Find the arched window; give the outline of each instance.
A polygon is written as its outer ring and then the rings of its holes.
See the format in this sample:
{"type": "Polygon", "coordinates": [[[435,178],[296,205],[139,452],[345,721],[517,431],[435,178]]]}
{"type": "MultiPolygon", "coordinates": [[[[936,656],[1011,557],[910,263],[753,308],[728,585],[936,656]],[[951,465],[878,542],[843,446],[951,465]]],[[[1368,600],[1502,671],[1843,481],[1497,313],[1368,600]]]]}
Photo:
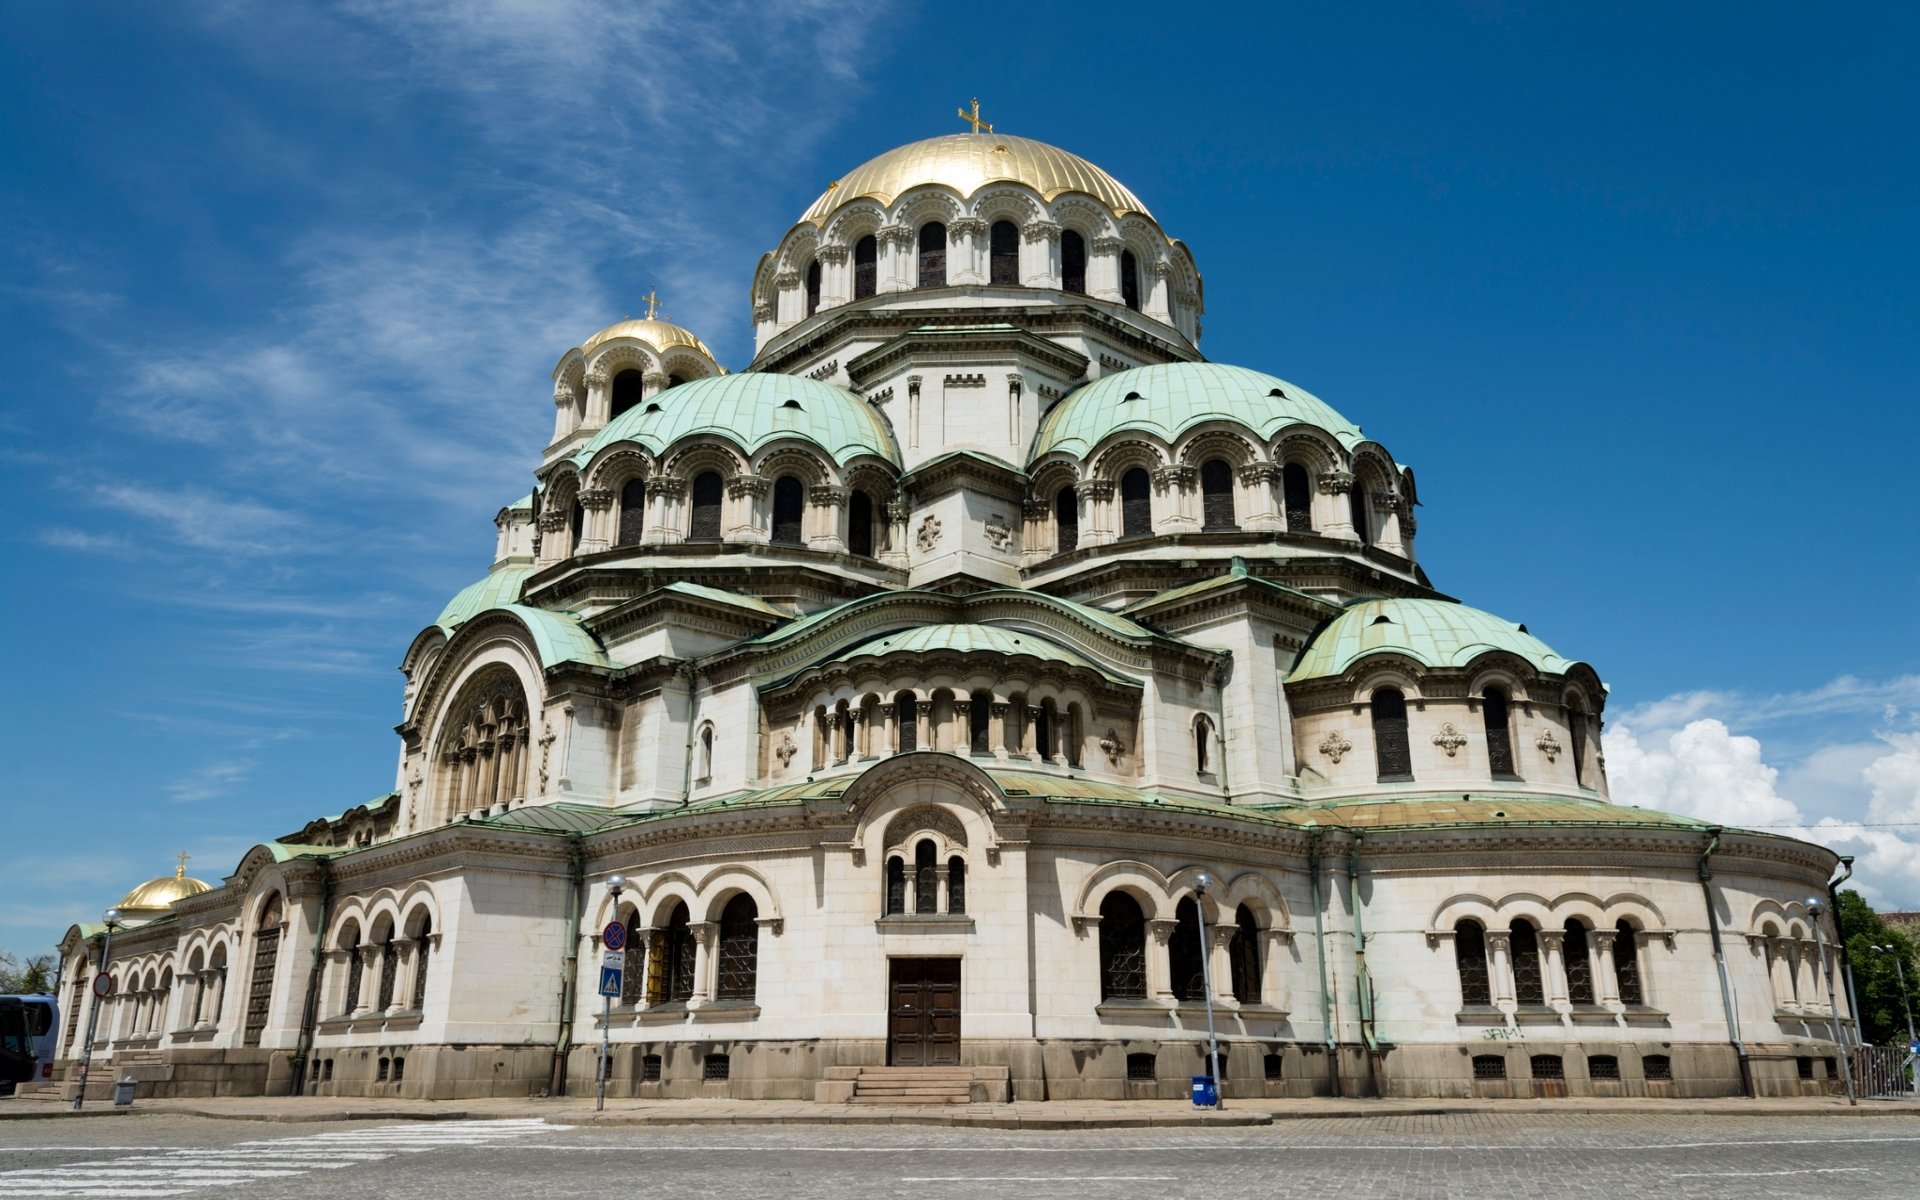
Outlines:
{"type": "Polygon", "coordinates": [[[1572,702],[1567,705],[1567,717],[1570,747],[1570,757],[1577,785],[1584,786],[1584,764],[1588,729],[1587,714],[1572,702]]]}
{"type": "Polygon", "coordinates": [[[1171,985],[1176,998],[1181,1001],[1201,1002],[1206,999],[1203,958],[1205,952],[1202,946],[1198,907],[1191,896],[1180,900],[1176,908],[1176,926],[1169,939],[1168,950],[1171,985]]]}
{"type": "Polygon", "coordinates": [[[1352,482],[1349,491],[1350,516],[1356,537],[1364,544],[1369,545],[1373,544],[1373,534],[1369,507],[1362,482],[1357,479],[1352,482]]]}
{"type": "Polygon", "coordinates": [[[1518,919],[1510,924],[1510,947],[1516,1000],[1521,1005],[1539,1006],[1545,1004],[1544,978],[1536,930],[1528,920],[1518,919]]]}
{"type": "Polygon", "coordinates": [[[1223,459],[1212,459],[1202,464],[1199,475],[1203,499],[1203,528],[1211,530],[1236,528],[1233,472],[1231,466],[1223,459]]]}
{"type": "Polygon", "coordinates": [[[1141,537],[1150,535],[1152,522],[1150,493],[1151,481],[1145,468],[1135,467],[1124,473],[1120,482],[1122,509],[1122,537],[1141,537]]]}
{"type": "MultiPolygon", "coordinates": [[[[665,927],[658,932],[661,964],[666,993],[665,998],[668,1002],[682,1002],[691,999],[695,989],[696,945],[690,930],[688,909],[684,902],[675,902],[665,927]]],[[[654,1003],[653,982],[649,980],[649,1003],[654,1003]]]]}
{"type": "Polygon", "coordinates": [[[627,411],[639,405],[643,399],[644,377],[641,371],[630,368],[618,372],[611,382],[610,398],[611,402],[610,417],[617,418],[627,411]]]}
{"type": "Polygon", "coordinates": [[[1371,717],[1376,749],[1378,777],[1381,781],[1411,780],[1412,776],[1407,711],[1403,694],[1395,688],[1380,688],[1371,697],[1371,717]]]}
{"type": "Polygon", "coordinates": [[[1569,1001],[1576,1005],[1591,1005],[1595,1003],[1595,993],[1587,927],[1577,919],[1568,919],[1564,925],[1564,937],[1562,947],[1569,1001]]]}
{"type": "Polygon", "coordinates": [[[345,985],[340,1007],[341,1015],[351,1015],[357,1010],[363,986],[364,972],[359,930],[357,925],[344,935],[341,945],[347,956],[347,969],[345,985]]]}
{"type": "Polygon", "coordinates": [[[1054,758],[1054,748],[1056,717],[1056,708],[1052,699],[1045,699],[1034,711],[1035,737],[1036,754],[1041,760],[1050,761],[1054,758]]]}
{"type": "Polygon", "coordinates": [[[777,544],[803,545],[802,526],[804,491],[801,481],[793,476],[783,476],[775,482],[773,490],[773,517],[772,540],[777,544]]]}
{"type": "Polygon", "coordinates": [[[1510,708],[1505,690],[1490,687],[1484,692],[1482,708],[1483,723],[1491,774],[1497,778],[1516,778],[1510,731],[1510,708]]]}
{"type": "Polygon", "coordinates": [[[966,910],[966,901],[965,860],[958,856],[952,856],[948,863],[948,913],[953,914],[964,914],[966,910]]]}
{"type": "Polygon", "coordinates": [[[1071,484],[1060,488],[1053,499],[1056,521],[1056,553],[1065,554],[1078,548],[1078,504],[1075,489],[1071,484]]]}
{"type": "Polygon", "coordinates": [[[580,554],[584,527],[584,507],[577,498],[572,501],[569,511],[569,554],[580,554]]]}
{"type": "Polygon", "coordinates": [[[917,749],[917,702],[914,693],[904,691],[897,694],[894,703],[895,726],[897,733],[898,748],[900,752],[908,752],[917,749]]]}
{"type": "Polygon", "coordinates": [[[263,905],[254,936],[254,956],[242,1042],[248,1046],[258,1046],[267,1023],[272,997],[283,918],[281,897],[275,892],[263,905]]]}
{"type": "Polygon", "coordinates": [[[751,896],[741,893],[731,899],[721,912],[715,998],[721,1000],[751,1000],[755,998],[757,981],[758,929],[757,904],[751,896]]]}
{"type": "Polygon", "coordinates": [[[1483,928],[1477,921],[1468,919],[1457,922],[1455,927],[1454,946],[1463,1006],[1489,1006],[1492,1002],[1486,943],[1483,928]]]}
{"type": "Polygon", "coordinates": [[[721,475],[713,470],[697,474],[692,485],[692,504],[689,540],[718,540],[721,534],[723,483],[721,475]]]}
{"type": "Polygon", "coordinates": [[[816,313],[820,305],[822,272],[821,264],[816,260],[809,263],[805,276],[805,315],[810,317],[816,313]]]}
{"type": "Polygon", "coordinates": [[[918,271],[918,286],[922,288],[943,287],[947,281],[947,229],[943,223],[931,222],[920,227],[918,239],[919,254],[918,271]]]}
{"type": "Polygon", "coordinates": [[[854,299],[870,298],[877,293],[877,243],[874,236],[870,235],[857,240],[853,251],[854,267],[854,299]]]}
{"type": "Polygon", "coordinates": [[[640,543],[645,532],[646,506],[646,485],[643,479],[635,478],[623,485],[620,495],[619,521],[616,542],[616,546],[632,546],[640,543]]]}
{"type": "Polygon", "coordinates": [[[1311,490],[1306,468],[1297,463],[1286,463],[1282,469],[1283,497],[1288,531],[1293,532],[1313,532],[1311,490]]]}
{"type": "Polygon", "coordinates": [[[1065,744],[1067,765],[1078,768],[1082,765],[1082,729],[1081,710],[1078,703],[1070,703],[1067,710],[1062,736],[1065,744]]]}
{"type": "Polygon", "coordinates": [[[1624,1005],[1643,1006],[1645,1001],[1637,950],[1637,929],[1623,918],[1616,923],[1613,956],[1618,997],[1624,1005]]]}
{"type": "Polygon", "coordinates": [[[914,912],[921,914],[936,913],[938,902],[938,882],[936,870],[936,849],[931,839],[923,839],[915,847],[914,912]]]}
{"type": "Polygon", "coordinates": [[[1209,718],[1203,715],[1195,720],[1193,728],[1196,768],[1197,773],[1204,775],[1210,771],[1210,756],[1212,736],[1212,727],[1209,718]]]}
{"type": "Polygon", "coordinates": [[[1120,259],[1120,287],[1122,303],[1128,308],[1137,311],[1141,309],[1141,293],[1137,259],[1132,250],[1123,250],[1120,259]]]}
{"type": "Polygon", "coordinates": [[[1235,998],[1244,1005],[1261,1003],[1261,959],[1260,930],[1251,909],[1243,904],[1237,907],[1235,915],[1235,930],[1228,948],[1232,989],[1235,998]]]}
{"type": "Polygon", "coordinates": [[[414,955],[414,966],[409,1005],[412,1010],[418,1012],[424,1011],[424,1002],[432,950],[432,922],[430,914],[421,909],[409,935],[413,943],[414,955]]]}
{"type": "Polygon", "coordinates": [[[379,936],[380,974],[376,1010],[382,1012],[392,1011],[397,980],[398,954],[393,927],[389,922],[379,936]]]}
{"type": "Polygon", "coordinates": [[[1019,245],[1020,235],[1017,225],[1008,221],[995,221],[990,229],[990,283],[998,285],[1019,285],[1019,245]]]}
{"type": "Polygon", "coordinates": [[[1085,240],[1081,234],[1069,228],[1061,233],[1060,246],[1063,290],[1070,293],[1085,294],[1087,253],[1085,240]]]}
{"type": "Polygon", "coordinates": [[[1144,998],[1146,994],[1145,951],[1145,920],[1140,906],[1130,895],[1116,891],[1108,894],[1100,904],[1098,937],[1103,1000],[1118,998],[1144,998]]]}
{"type": "Polygon", "coordinates": [[[848,549],[854,555],[870,557],[874,554],[874,502],[866,491],[856,490],[848,498],[849,526],[848,549]]]}
{"type": "Polygon", "coordinates": [[[984,755],[991,752],[990,737],[990,714],[992,699],[990,692],[978,691],[972,694],[969,709],[969,747],[971,753],[984,755]]]}
{"type": "Polygon", "coordinates": [[[897,855],[889,857],[886,868],[886,884],[885,911],[886,915],[901,915],[905,914],[906,894],[905,867],[902,858],[897,855]]]}
{"type": "Polygon", "coordinates": [[[696,780],[709,780],[712,775],[714,740],[714,727],[710,722],[702,725],[699,734],[699,757],[697,767],[696,780]]]}

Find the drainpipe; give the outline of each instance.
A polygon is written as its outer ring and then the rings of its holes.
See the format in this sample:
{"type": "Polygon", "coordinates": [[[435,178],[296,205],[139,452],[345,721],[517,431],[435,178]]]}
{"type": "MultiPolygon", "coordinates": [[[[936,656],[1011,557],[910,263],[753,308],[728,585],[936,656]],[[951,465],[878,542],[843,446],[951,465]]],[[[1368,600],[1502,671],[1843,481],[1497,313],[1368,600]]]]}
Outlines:
{"type": "Polygon", "coordinates": [[[572,1036],[575,985],[578,975],[580,901],[584,880],[584,861],[581,833],[569,833],[569,873],[567,925],[565,929],[559,999],[560,1013],[550,1072],[548,1095],[557,1097],[566,1094],[566,1060],[572,1036]]]}
{"type": "Polygon", "coordinates": [[[321,893],[318,922],[307,985],[290,1094],[297,1096],[303,1094],[308,1076],[307,1069],[315,1033],[319,1003],[319,992],[325,955],[325,942],[330,916],[332,889],[330,860],[319,857],[316,861],[321,873],[321,893]]]}
{"type": "Polygon", "coordinates": [[[1731,991],[1715,903],[1710,884],[1712,872],[1709,860],[1717,848],[1721,832],[1718,827],[1708,830],[1709,840],[1699,860],[1698,873],[1705,906],[1730,1042],[1736,1051],[1743,1093],[1747,1098],[1753,1098],[1755,1094],[1748,1055],[1740,1034],[1731,991]]]}
{"type": "Polygon", "coordinates": [[[1371,980],[1366,961],[1366,946],[1359,881],[1359,861],[1361,838],[1356,832],[1350,845],[1348,863],[1351,919],[1353,923],[1353,939],[1356,989],[1362,1039],[1366,1047],[1370,1081],[1377,1096],[1381,1093],[1378,1057],[1379,1045],[1375,1035],[1371,980]]]}
{"type": "Polygon", "coordinates": [[[1840,906],[1837,894],[1839,886],[1849,880],[1853,873],[1854,856],[1841,856],[1839,862],[1844,872],[1829,883],[1828,890],[1831,908],[1835,920],[1836,942],[1843,971],[1850,1014],[1853,1020],[1855,1047],[1864,1046],[1864,1034],[1856,992],[1853,969],[1845,940],[1839,931],[1840,906]]]}
{"type": "Polygon", "coordinates": [[[697,667],[690,663],[685,668],[689,700],[689,713],[685,746],[685,761],[680,801],[681,806],[685,807],[690,801],[695,740],[697,735],[699,704],[698,685],[699,673],[697,667]]]}
{"type": "Polygon", "coordinates": [[[1320,830],[1311,827],[1308,832],[1308,859],[1315,927],[1315,939],[1320,985],[1320,1005],[1326,1046],[1329,1058],[1329,1073],[1335,1099],[1342,1095],[1338,1058],[1338,1042],[1333,1025],[1325,946],[1325,936],[1320,881],[1320,830]]]}

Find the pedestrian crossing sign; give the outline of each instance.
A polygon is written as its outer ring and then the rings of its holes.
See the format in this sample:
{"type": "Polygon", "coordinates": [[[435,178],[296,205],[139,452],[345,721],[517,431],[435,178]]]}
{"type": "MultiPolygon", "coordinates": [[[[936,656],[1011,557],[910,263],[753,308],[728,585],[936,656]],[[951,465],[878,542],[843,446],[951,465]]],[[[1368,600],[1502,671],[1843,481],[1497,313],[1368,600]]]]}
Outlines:
{"type": "Polygon", "coordinates": [[[623,970],[621,966],[603,964],[600,969],[600,977],[598,995],[605,997],[618,998],[622,992],[623,970]]]}

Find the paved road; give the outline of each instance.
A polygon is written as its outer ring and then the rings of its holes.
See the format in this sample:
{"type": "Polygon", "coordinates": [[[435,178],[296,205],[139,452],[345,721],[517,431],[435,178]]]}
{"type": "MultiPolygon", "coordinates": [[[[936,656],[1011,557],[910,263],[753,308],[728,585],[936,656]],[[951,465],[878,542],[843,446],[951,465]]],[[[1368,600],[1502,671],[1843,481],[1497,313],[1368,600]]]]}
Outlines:
{"type": "Polygon", "coordinates": [[[1907,1200],[1920,1193],[1920,1121],[1901,1118],[1760,1118],[1636,1115],[1462,1115],[1283,1121],[1271,1127],[1233,1130],[1127,1130],[1049,1133],[873,1127],[566,1128],[525,1120],[287,1125],[160,1116],[0,1123],[0,1197],[216,1197],[306,1200],[349,1195],[417,1200],[463,1197],[778,1197],[782,1200],[875,1196],[1092,1197],[1139,1196],[1417,1198],[1596,1197],[1907,1200]]]}

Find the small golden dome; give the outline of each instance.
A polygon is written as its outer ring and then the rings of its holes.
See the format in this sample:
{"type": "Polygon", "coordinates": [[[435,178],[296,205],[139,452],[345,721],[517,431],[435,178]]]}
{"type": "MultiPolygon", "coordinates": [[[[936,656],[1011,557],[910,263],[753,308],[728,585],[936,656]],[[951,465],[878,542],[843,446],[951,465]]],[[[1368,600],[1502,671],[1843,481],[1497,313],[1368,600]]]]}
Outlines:
{"type": "Polygon", "coordinates": [[[590,356],[602,345],[619,338],[633,338],[651,346],[655,351],[663,352],[678,347],[686,347],[697,351],[711,361],[715,357],[699,338],[686,329],[657,318],[626,319],[602,330],[588,338],[581,348],[584,355],[590,356]]]}
{"type": "Polygon", "coordinates": [[[146,913],[165,913],[177,900],[214,890],[208,883],[184,876],[185,857],[184,853],[173,877],[156,877],[132,889],[116,906],[124,913],[135,915],[146,913]]]}
{"type": "Polygon", "coordinates": [[[888,205],[910,188],[927,184],[945,185],[967,198],[989,182],[1008,181],[1027,185],[1048,201],[1065,192],[1081,192],[1093,197],[1117,214],[1136,213],[1152,215],[1133,193],[1102,169],[1076,155],[1035,140],[987,132],[938,136],[901,146],[864,163],[829,186],[800,219],[821,225],[844,204],[866,196],[888,205]]]}

